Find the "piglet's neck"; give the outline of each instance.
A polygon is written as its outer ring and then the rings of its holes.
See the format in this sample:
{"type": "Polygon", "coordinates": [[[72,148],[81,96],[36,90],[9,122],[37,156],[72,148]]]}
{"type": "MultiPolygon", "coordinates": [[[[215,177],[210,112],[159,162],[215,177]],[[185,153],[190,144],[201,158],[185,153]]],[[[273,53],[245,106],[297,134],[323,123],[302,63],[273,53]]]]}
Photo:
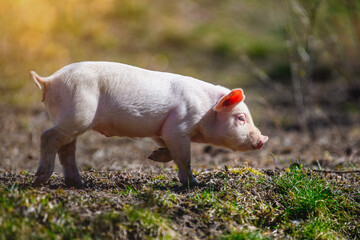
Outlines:
{"type": "MultiPolygon", "coordinates": [[[[202,143],[211,143],[216,144],[216,142],[214,142],[214,136],[216,127],[216,123],[218,118],[218,112],[214,111],[213,108],[217,102],[214,102],[214,103],[208,111],[199,122],[195,127],[194,131],[193,132],[192,141],[202,143]]],[[[220,96],[219,99],[221,98],[220,96]]]]}
{"type": "Polygon", "coordinates": [[[209,84],[207,89],[207,104],[202,105],[207,107],[206,111],[204,115],[200,120],[194,127],[191,136],[192,142],[205,143],[210,143],[217,144],[214,141],[214,131],[216,126],[216,122],[218,117],[218,112],[213,110],[214,106],[219,102],[221,98],[228,94],[230,90],[222,86],[209,84]]]}

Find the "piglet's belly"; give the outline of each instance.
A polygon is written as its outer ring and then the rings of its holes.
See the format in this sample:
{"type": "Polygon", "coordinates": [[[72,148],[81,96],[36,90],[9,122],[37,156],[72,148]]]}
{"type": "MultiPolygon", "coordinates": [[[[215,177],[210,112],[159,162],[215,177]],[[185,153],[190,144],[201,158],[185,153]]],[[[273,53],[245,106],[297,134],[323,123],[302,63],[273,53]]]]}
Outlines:
{"type": "Polygon", "coordinates": [[[144,125],[133,123],[129,125],[123,123],[105,122],[100,122],[95,124],[92,128],[92,130],[96,131],[103,135],[107,137],[119,136],[134,137],[132,138],[141,137],[149,137],[160,136],[161,132],[161,126],[158,126],[158,124],[146,124],[144,125]]]}

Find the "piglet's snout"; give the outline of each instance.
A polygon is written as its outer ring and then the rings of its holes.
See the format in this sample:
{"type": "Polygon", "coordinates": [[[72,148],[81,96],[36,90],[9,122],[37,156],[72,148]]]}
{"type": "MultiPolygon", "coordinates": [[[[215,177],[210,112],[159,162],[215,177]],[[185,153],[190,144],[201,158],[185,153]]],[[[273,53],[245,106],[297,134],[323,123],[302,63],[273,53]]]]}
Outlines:
{"type": "Polygon", "coordinates": [[[255,145],[251,145],[253,146],[253,148],[257,149],[261,149],[263,146],[268,140],[268,136],[263,136],[261,135],[260,139],[255,145]]]}

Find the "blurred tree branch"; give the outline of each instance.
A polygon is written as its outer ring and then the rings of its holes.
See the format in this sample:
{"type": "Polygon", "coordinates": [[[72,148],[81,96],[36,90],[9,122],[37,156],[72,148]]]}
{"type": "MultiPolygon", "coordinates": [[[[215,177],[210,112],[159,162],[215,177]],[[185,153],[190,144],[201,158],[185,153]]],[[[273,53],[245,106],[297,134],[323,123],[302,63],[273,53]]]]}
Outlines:
{"type": "Polygon", "coordinates": [[[315,56],[314,49],[314,31],[316,23],[318,10],[322,0],[318,0],[314,1],[310,0],[302,1],[294,0],[290,0],[288,6],[288,11],[290,15],[290,21],[285,30],[287,35],[291,70],[292,82],[295,103],[298,114],[298,123],[302,130],[314,133],[313,114],[313,80],[314,60],[315,56]]]}
{"type": "Polygon", "coordinates": [[[358,58],[360,55],[360,12],[358,0],[343,0],[343,2],[345,6],[350,20],[352,33],[354,41],[355,54],[355,58],[358,61],[354,61],[353,71],[354,70],[356,75],[360,74],[360,66],[358,58]]]}
{"type": "Polygon", "coordinates": [[[347,10],[350,21],[352,25],[352,27],[354,38],[356,45],[357,52],[359,53],[360,49],[360,9],[359,9],[357,4],[355,3],[359,0],[343,0],[345,6],[347,10]]]}

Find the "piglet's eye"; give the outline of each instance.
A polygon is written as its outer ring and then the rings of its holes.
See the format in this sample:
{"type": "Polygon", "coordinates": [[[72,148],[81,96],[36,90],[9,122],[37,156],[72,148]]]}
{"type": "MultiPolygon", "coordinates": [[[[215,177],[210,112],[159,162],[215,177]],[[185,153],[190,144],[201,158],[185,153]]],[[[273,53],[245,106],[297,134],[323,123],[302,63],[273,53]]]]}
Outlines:
{"type": "Polygon", "coordinates": [[[245,124],[246,121],[245,114],[241,114],[238,116],[238,120],[239,120],[241,125],[245,124]]]}

